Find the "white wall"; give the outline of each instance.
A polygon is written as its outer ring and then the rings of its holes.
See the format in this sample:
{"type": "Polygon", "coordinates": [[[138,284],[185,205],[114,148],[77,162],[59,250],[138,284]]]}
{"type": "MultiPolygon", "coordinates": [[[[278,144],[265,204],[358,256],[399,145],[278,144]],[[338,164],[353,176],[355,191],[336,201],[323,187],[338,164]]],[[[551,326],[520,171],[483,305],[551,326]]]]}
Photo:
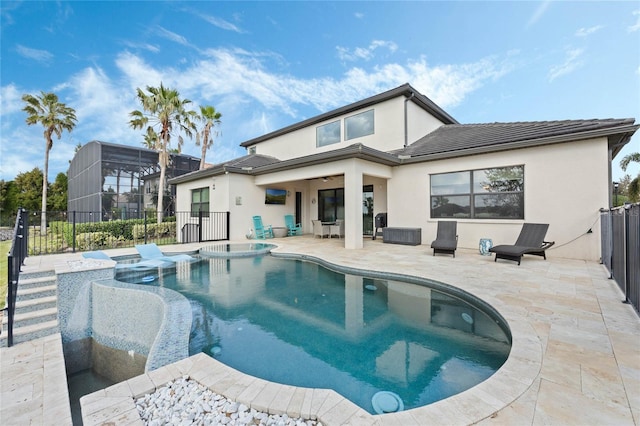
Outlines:
{"type": "MultiPolygon", "coordinates": [[[[316,125],[311,126],[256,144],[256,153],[275,157],[284,160],[330,151],[359,143],[381,151],[388,151],[403,148],[405,139],[404,132],[405,131],[404,110],[405,97],[401,96],[396,98],[321,122],[316,125]],[[374,134],[353,139],[345,140],[344,119],[374,109],[374,134]],[[339,120],[341,124],[341,142],[321,147],[316,147],[316,128],[339,120]]],[[[443,124],[412,102],[408,102],[407,108],[408,118],[409,142],[413,142],[443,124]]]]}
{"type": "Polygon", "coordinates": [[[407,102],[407,140],[409,145],[443,125],[443,123],[412,102],[407,102]]]}
{"type": "Polygon", "coordinates": [[[553,240],[557,244],[546,253],[551,256],[592,260],[600,260],[599,209],[608,205],[608,154],[606,138],[559,144],[417,164],[395,168],[393,177],[388,183],[389,226],[419,227],[423,228],[422,241],[427,247],[436,236],[437,219],[430,219],[429,174],[524,164],[525,170],[525,220],[488,220],[458,219],[459,248],[477,249],[480,238],[491,238],[494,244],[513,244],[517,238],[523,222],[549,223],[548,240],[553,240]],[[594,233],[586,233],[591,228],[594,233]]]}

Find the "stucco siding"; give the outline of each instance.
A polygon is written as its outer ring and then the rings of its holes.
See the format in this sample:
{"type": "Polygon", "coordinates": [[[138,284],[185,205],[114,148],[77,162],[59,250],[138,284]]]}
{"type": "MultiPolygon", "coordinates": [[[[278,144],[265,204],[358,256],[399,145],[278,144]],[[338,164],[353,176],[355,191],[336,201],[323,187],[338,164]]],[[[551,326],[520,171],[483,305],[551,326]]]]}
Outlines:
{"type": "Polygon", "coordinates": [[[547,253],[554,256],[579,259],[598,260],[600,255],[599,217],[598,210],[608,204],[608,154],[606,138],[495,153],[396,167],[388,186],[389,226],[421,227],[423,231],[423,244],[429,245],[435,237],[438,219],[430,219],[429,182],[431,174],[524,164],[525,176],[525,220],[490,220],[456,219],[458,223],[459,247],[477,249],[480,238],[491,238],[495,244],[514,244],[523,222],[550,223],[547,239],[555,241],[556,245],[547,253]]]}
{"type": "Polygon", "coordinates": [[[444,124],[440,121],[412,102],[407,102],[407,140],[408,146],[425,135],[433,131],[444,124]]]}
{"type": "MultiPolygon", "coordinates": [[[[359,143],[378,150],[387,151],[403,148],[404,142],[404,96],[393,99],[324,121],[318,124],[294,131],[267,141],[263,141],[255,145],[257,154],[267,155],[283,160],[330,151],[359,143]],[[374,109],[374,134],[353,139],[345,140],[345,124],[344,119],[374,109]],[[316,127],[340,120],[341,133],[340,142],[320,147],[316,147],[316,127]]],[[[429,123],[436,119],[417,107],[413,116],[419,114],[418,109],[422,112],[422,119],[429,123]]],[[[413,126],[419,128],[416,124],[417,120],[412,120],[413,126]]]]}

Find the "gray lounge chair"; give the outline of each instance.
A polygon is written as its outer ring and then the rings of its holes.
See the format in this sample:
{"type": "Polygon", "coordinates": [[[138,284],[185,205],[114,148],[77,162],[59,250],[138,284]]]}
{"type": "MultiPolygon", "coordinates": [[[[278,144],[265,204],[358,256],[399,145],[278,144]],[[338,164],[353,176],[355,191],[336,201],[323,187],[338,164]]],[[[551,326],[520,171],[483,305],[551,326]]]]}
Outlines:
{"type": "Polygon", "coordinates": [[[524,223],[517,241],[514,245],[500,245],[490,248],[489,252],[495,253],[495,262],[499,258],[513,261],[517,261],[519,266],[524,254],[528,254],[541,256],[546,260],[545,250],[553,246],[555,242],[544,241],[549,225],[549,224],[524,223]]]}
{"type": "Polygon", "coordinates": [[[431,247],[433,250],[433,256],[437,253],[450,254],[455,258],[455,251],[457,247],[458,238],[457,233],[457,221],[439,221],[438,223],[436,239],[431,243],[431,247]]]}

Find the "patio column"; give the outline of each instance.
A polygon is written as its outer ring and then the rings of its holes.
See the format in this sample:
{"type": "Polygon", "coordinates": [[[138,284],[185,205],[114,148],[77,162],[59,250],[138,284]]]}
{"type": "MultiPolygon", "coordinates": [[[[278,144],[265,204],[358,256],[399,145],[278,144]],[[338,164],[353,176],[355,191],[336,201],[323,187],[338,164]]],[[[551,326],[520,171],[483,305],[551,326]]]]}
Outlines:
{"type": "Polygon", "coordinates": [[[363,223],[362,211],[363,185],[363,174],[361,164],[356,160],[352,160],[346,165],[344,173],[344,197],[345,219],[345,249],[359,249],[363,248],[363,239],[362,235],[363,223]]]}

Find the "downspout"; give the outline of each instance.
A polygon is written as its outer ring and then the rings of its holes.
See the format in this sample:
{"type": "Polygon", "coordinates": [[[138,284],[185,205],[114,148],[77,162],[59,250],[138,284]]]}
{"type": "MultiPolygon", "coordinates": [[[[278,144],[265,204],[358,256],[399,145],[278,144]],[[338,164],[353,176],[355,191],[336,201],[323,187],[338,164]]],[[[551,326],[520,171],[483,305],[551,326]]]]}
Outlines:
{"type": "Polygon", "coordinates": [[[415,92],[411,92],[411,96],[405,99],[404,104],[404,147],[408,147],[408,109],[407,105],[410,100],[415,96],[415,92]]]}

